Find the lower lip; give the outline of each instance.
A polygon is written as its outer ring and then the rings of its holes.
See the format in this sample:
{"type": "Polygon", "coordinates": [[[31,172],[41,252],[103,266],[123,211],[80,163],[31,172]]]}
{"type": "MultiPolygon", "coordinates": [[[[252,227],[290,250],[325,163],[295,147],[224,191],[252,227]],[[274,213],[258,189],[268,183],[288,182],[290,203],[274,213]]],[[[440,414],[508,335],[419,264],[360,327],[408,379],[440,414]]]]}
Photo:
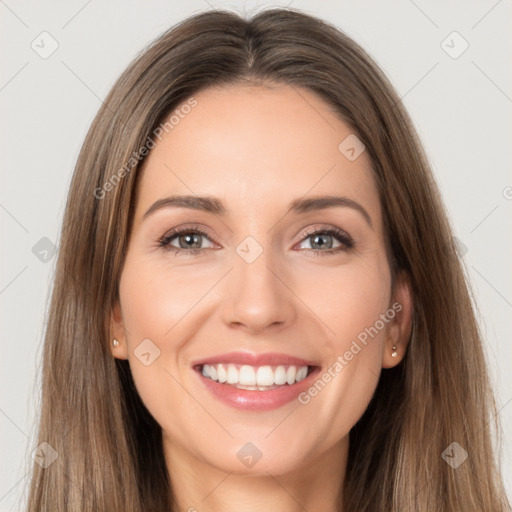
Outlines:
{"type": "Polygon", "coordinates": [[[203,376],[199,368],[195,370],[201,380],[208,390],[221,401],[233,407],[245,410],[261,411],[272,410],[280,407],[292,401],[297,398],[299,394],[309,388],[320,368],[315,367],[305,379],[292,385],[285,385],[272,389],[264,391],[237,389],[235,386],[220,383],[203,376]]]}

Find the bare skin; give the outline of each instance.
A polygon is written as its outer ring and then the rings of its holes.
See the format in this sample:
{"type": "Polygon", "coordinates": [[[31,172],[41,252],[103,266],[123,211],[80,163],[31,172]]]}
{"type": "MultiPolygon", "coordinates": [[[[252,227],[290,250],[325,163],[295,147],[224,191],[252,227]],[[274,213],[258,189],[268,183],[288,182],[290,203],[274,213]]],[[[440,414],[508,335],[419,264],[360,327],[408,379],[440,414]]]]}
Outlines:
{"type": "Polygon", "coordinates": [[[338,511],[347,460],[349,432],[368,406],[382,370],[400,363],[410,334],[412,300],[407,280],[398,278],[392,290],[379,198],[366,152],[351,162],[337,147],[353,131],[313,92],[276,84],[268,86],[234,86],[205,90],[194,96],[198,105],[158,142],[145,161],[127,255],[120,282],[120,302],[112,313],[111,333],[121,344],[111,348],[113,356],[128,360],[142,401],[163,429],[164,452],[179,510],[192,511],[338,511]],[[350,349],[364,329],[374,325],[396,302],[401,306],[368,341],[335,375],[328,384],[305,404],[295,400],[269,411],[243,411],[220,401],[208,391],[191,364],[198,359],[238,350],[254,353],[279,352],[318,362],[322,374],[350,349]],[[143,218],[155,201],[173,195],[210,196],[222,201],[227,211],[224,215],[178,207],[164,207],[143,218]],[[344,196],[357,203],[368,213],[368,220],[358,207],[338,206],[299,213],[286,211],[293,200],[326,195],[344,196]],[[186,254],[186,235],[176,236],[168,243],[180,252],[174,253],[159,246],[159,240],[177,226],[203,229],[208,236],[197,235],[198,253],[186,254]],[[160,350],[159,356],[146,367],[133,352],[145,338],[160,350]],[[236,454],[249,441],[263,454],[252,467],[245,466],[236,454]],[[330,234],[308,235],[310,228],[338,228],[352,237],[352,246],[330,234]],[[246,246],[253,255],[259,245],[263,252],[250,264],[236,250],[249,235],[257,244],[246,246]]]}

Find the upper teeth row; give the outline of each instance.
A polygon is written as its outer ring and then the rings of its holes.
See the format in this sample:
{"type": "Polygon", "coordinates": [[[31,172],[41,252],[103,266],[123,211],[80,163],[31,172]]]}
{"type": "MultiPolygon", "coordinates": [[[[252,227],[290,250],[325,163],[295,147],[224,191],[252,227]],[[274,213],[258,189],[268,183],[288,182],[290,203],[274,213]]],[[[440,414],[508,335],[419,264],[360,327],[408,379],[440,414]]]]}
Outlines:
{"type": "Polygon", "coordinates": [[[291,385],[302,380],[307,376],[308,370],[308,366],[303,366],[299,367],[291,365],[286,367],[281,365],[274,368],[270,366],[265,366],[255,367],[247,365],[243,365],[239,368],[233,364],[216,364],[212,365],[204,364],[202,370],[203,376],[222,383],[247,385],[248,386],[263,386],[282,385],[287,384],[291,385]]]}

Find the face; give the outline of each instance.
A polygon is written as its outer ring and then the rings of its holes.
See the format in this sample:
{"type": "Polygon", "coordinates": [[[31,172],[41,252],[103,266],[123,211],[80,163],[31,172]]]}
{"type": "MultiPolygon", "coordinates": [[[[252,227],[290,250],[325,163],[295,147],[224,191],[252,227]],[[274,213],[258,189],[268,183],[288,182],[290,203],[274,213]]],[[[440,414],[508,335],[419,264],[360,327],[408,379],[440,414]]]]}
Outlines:
{"type": "Polygon", "coordinates": [[[122,343],[111,351],[115,357],[128,359],[136,386],[144,404],[163,429],[165,452],[179,459],[229,472],[277,475],[291,472],[347,447],[349,431],[365,411],[377,385],[381,370],[401,361],[410,328],[410,299],[406,283],[399,278],[392,290],[379,197],[366,151],[360,154],[352,130],[313,92],[282,85],[211,88],[196,94],[193,108],[180,110],[181,116],[148,154],[140,181],[133,227],[120,282],[120,301],[112,316],[112,334],[122,343]],[[188,200],[167,200],[176,196],[190,196],[188,200]],[[397,347],[398,356],[391,357],[392,345],[397,347]],[[312,201],[326,196],[332,200],[312,201]]]}

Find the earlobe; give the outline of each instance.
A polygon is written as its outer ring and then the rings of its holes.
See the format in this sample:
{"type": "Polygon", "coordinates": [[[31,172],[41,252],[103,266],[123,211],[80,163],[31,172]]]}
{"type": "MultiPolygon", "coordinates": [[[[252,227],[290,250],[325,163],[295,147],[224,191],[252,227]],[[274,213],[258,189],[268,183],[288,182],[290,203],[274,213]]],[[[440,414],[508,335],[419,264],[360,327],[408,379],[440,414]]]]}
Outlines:
{"type": "Polygon", "coordinates": [[[126,343],[126,339],[124,325],[119,305],[116,303],[112,310],[110,320],[110,351],[113,356],[120,359],[128,359],[126,343]]]}
{"type": "Polygon", "coordinates": [[[111,354],[115,357],[119,359],[128,359],[126,352],[126,348],[124,344],[122,346],[121,343],[115,337],[112,341],[111,348],[111,354]]]}
{"type": "Polygon", "coordinates": [[[400,363],[406,350],[399,346],[391,339],[385,343],[382,365],[383,368],[391,368],[395,366],[400,363]]]}
{"type": "Polygon", "coordinates": [[[391,308],[396,312],[389,328],[389,338],[385,344],[382,365],[383,368],[392,368],[401,362],[405,354],[410,339],[412,327],[413,303],[412,292],[408,276],[405,272],[401,272],[397,277],[394,288],[391,308]]]}

